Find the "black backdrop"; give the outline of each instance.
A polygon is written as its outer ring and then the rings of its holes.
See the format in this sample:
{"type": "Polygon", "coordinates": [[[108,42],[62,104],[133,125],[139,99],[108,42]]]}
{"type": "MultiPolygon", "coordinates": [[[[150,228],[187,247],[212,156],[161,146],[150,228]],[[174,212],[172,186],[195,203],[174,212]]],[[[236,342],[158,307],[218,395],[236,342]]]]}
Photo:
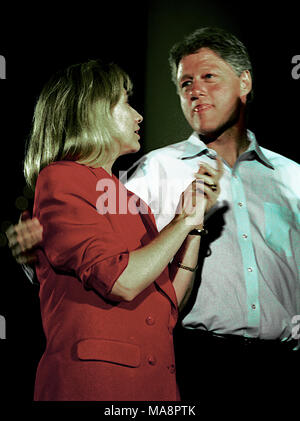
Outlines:
{"type": "Polygon", "coordinates": [[[6,59],[6,79],[0,80],[1,189],[0,246],[1,259],[0,312],[6,323],[6,339],[0,339],[0,357],[2,392],[0,403],[8,402],[12,410],[15,402],[20,402],[21,408],[30,408],[36,365],[43,351],[44,341],[40,318],[37,286],[32,286],[20,268],[13,260],[6,244],[4,232],[8,225],[18,220],[21,208],[31,207],[32,200],[26,190],[22,172],[22,165],[25,139],[30,129],[35,101],[43,84],[52,73],[61,67],[91,58],[106,57],[117,61],[132,77],[135,89],[131,103],[144,117],[142,132],[142,148],[138,155],[121,158],[115,168],[115,172],[127,168],[145,152],[185,138],[190,132],[180,112],[178,100],[170,78],[167,60],[168,51],[172,44],[196,28],[205,25],[221,26],[239,36],[248,46],[255,71],[255,100],[251,110],[249,126],[255,131],[262,146],[269,148],[299,162],[299,107],[300,79],[292,78],[292,57],[300,54],[296,2],[290,2],[283,6],[272,2],[220,2],[213,0],[208,4],[202,0],[168,1],[153,1],[134,3],[115,2],[104,6],[102,2],[88,3],[75,3],[62,7],[62,3],[45,2],[41,8],[12,4],[9,9],[1,6],[0,53],[6,59]]]}

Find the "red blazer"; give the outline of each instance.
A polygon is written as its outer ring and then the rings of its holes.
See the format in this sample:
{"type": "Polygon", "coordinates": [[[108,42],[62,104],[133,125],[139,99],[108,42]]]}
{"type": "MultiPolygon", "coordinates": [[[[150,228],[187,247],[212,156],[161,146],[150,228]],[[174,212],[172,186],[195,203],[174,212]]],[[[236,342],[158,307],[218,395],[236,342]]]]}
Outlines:
{"type": "Polygon", "coordinates": [[[175,376],[175,368],[172,332],[177,320],[177,303],[175,293],[166,268],[157,280],[130,302],[112,302],[110,293],[114,283],[127,265],[129,252],[147,244],[157,233],[154,219],[148,207],[121,184],[119,180],[101,168],[94,169],[74,162],[60,161],[43,168],[38,178],[35,197],[34,214],[44,227],[43,243],[39,251],[39,262],[36,269],[40,285],[40,301],[43,326],[47,342],[46,348],[37,368],[34,400],[96,401],[119,400],[170,401],[179,399],[175,376]],[[126,212],[126,206],[130,206],[131,212],[126,212]],[[109,212],[103,213],[108,206],[109,212]]]}

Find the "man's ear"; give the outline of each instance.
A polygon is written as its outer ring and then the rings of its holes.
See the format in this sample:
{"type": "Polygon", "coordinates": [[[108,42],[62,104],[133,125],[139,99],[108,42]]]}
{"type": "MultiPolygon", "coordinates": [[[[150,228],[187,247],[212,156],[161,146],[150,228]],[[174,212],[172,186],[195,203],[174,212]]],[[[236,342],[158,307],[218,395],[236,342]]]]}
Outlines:
{"type": "Polygon", "coordinates": [[[245,103],[246,103],[246,99],[248,94],[251,92],[252,88],[252,79],[251,74],[249,70],[245,70],[241,73],[240,78],[240,94],[241,100],[245,103]]]}

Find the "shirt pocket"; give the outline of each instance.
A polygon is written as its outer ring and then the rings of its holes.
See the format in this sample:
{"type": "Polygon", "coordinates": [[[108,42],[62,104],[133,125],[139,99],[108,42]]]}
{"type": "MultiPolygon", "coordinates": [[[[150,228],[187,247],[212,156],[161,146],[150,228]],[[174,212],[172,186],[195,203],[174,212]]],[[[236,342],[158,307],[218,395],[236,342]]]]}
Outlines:
{"type": "Polygon", "coordinates": [[[283,206],[276,204],[267,202],[264,203],[265,221],[265,239],[268,245],[276,252],[281,255],[283,254],[288,257],[292,257],[292,251],[290,237],[290,230],[293,223],[293,215],[290,210],[283,206]]]}

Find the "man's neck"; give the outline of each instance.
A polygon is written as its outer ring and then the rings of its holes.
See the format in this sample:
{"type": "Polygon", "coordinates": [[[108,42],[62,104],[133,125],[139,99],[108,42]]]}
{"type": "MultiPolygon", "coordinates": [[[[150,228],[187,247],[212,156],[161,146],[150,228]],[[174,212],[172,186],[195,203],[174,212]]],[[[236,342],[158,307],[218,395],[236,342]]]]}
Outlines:
{"type": "Polygon", "coordinates": [[[242,131],[235,130],[231,130],[221,134],[219,137],[210,142],[205,142],[209,148],[214,150],[227,162],[230,167],[233,167],[235,163],[238,158],[248,147],[250,142],[248,141],[246,130],[242,131]]]}

